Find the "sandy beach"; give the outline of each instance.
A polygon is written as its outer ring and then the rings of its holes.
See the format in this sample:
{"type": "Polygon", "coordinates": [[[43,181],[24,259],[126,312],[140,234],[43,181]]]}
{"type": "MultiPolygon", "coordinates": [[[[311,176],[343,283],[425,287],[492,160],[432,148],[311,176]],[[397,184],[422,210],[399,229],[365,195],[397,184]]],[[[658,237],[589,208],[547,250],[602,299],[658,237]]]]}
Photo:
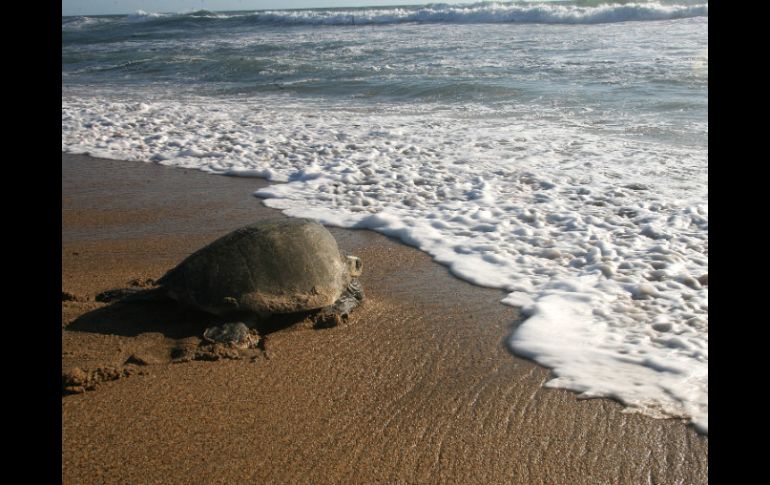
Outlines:
{"type": "Polygon", "coordinates": [[[348,484],[703,484],[708,482],[708,439],[681,420],[661,420],[624,412],[622,405],[607,399],[581,400],[567,390],[543,388],[550,371],[512,354],[504,343],[520,319],[516,309],[500,304],[503,292],[463,283],[425,254],[371,231],[330,228],[343,250],[360,257],[365,267],[361,280],[368,298],[344,325],[320,330],[304,323],[270,329],[263,336],[264,348],[249,358],[173,362],[180,351],[198,344],[203,329],[215,319],[181,309],[169,302],[96,302],[96,295],[108,289],[148,285],[197,249],[236,228],[281,213],[264,207],[251,193],[267,184],[262,179],[215,176],[198,171],[62,154],[62,369],[108,376],[88,391],[62,395],[62,477],[64,483],[188,484],[193,483],[348,484]]]}

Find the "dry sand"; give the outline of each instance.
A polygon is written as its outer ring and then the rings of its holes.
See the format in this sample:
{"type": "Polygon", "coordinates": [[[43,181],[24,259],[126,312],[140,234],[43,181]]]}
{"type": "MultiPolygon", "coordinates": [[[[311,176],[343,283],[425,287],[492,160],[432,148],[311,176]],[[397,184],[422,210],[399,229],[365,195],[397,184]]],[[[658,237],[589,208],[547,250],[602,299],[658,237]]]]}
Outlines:
{"type": "Polygon", "coordinates": [[[264,207],[251,193],[266,183],[258,179],[230,178],[148,164],[103,160],[62,154],[62,289],[76,299],[62,302],[62,369],[80,368],[101,382],[90,391],[62,396],[62,476],[65,483],[191,484],[196,483],[330,483],[583,484],[707,484],[708,439],[680,420],[660,420],[622,412],[623,406],[606,399],[579,400],[570,391],[542,388],[549,371],[511,354],[504,343],[517,322],[517,310],[499,304],[502,292],[473,286],[458,280],[424,254],[373,232],[331,229],[343,249],[362,258],[367,301],[343,326],[315,330],[305,322],[271,331],[253,358],[170,363],[180,351],[195,346],[210,317],[181,310],[169,302],[107,303],[93,301],[98,292],[156,279],[196,249],[239,226],[280,214],[264,207]]]}

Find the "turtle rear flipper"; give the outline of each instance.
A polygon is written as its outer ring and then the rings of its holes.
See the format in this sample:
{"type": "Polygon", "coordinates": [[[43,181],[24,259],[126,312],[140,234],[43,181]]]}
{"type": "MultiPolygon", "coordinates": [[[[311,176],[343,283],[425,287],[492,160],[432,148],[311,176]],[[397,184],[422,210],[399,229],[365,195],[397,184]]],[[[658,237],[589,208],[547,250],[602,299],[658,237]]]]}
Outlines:
{"type": "Polygon", "coordinates": [[[233,322],[231,323],[226,323],[221,326],[210,327],[205,330],[203,336],[205,340],[213,344],[220,343],[235,348],[245,349],[258,347],[260,337],[256,330],[250,329],[244,322],[233,322]]]}

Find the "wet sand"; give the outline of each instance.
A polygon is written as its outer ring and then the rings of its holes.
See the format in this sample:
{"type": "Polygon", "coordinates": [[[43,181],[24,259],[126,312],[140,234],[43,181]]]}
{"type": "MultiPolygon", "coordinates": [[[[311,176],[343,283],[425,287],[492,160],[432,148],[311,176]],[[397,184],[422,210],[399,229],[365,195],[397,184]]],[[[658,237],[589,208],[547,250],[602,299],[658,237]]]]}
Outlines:
{"type": "Polygon", "coordinates": [[[504,343],[519,319],[516,309],[499,304],[503,293],[461,282],[424,254],[373,232],[330,228],[344,250],[363,258],[366,301],[343,326],[317,330],[302,320],[291,326],[265,329],[264,348],[250,358],[172,363],[176,351],[195,345],[211,317],[181,310],[170,302],[108,303],[94,301],[97,293],[158,278],[190,253],[237,227],[281,213],[264,207],[251,193],[265,184],[264,180],[225,177],[149,164],[112,161],[62,154],[62,290],[75,298],[62,302],[62,368],[78,367],[88,372],[107,369],[128,375],[99,383],[93,390],[62,396],[62,476],[64,483],[255,483],[586,484],[707,484],[708,439],[680,420],[660,420],[623,412],[622,405],[607,399],[578,400],[571,391],[543,388],[549,371],[511,354],[504,343]]]}

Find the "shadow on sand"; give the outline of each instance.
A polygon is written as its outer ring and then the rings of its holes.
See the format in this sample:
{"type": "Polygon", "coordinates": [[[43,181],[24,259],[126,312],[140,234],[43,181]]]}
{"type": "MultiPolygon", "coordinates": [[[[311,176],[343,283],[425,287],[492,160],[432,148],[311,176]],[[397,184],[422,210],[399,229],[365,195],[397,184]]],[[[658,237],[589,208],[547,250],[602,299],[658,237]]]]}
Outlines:
{"type": "Polygon", "coordinates": [[[151,296],[145,299],[134,297],[112,302],[105,306],[83,314],[67,326],[68,331],[86,332],[134,337],[144,333],[162,333],[166,338],[177,339],[202,336],[205,328],[223,325],[224,323],[241,321],[254,328],[263,336],[295,325],[306,327],[314,327],[313,318],[317,311],[275,315],[265,319],[258,319],[252,314],[233,314],[225,316],[217,316],[181,306],[171,298],[151,294],[151,290],[144,293],[151,296]]]}

